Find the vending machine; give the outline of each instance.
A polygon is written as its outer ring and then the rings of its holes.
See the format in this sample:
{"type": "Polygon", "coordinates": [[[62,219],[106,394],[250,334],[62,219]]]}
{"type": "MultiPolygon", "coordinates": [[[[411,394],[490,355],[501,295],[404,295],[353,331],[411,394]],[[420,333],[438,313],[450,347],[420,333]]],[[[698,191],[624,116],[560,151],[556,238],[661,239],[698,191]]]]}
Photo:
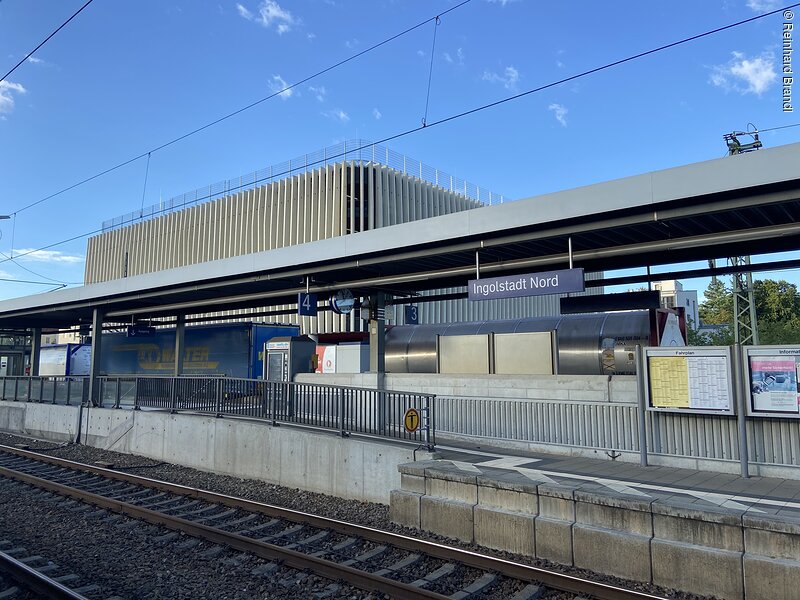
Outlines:
{"type": "Polygon", "coordinates": [[[268,381],[292,381],[295,375],[299,373],[310,373],[314,371],[313,364],[313,357],[315,356],[317,344],[306,336],[276,337],[265,343],[264,348],[264,357],[263,378],[268,381]]]}

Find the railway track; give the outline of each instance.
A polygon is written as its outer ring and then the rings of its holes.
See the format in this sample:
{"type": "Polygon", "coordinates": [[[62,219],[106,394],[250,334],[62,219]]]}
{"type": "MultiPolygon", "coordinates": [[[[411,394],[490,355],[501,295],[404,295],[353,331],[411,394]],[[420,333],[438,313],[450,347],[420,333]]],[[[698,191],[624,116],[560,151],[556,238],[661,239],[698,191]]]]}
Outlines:
{"type": "Polygon", "coordinates": [[[79,576],[69,572],[65,572],[63,568],[44,557],[30,554],[24,547],[18,546],[9,540],[0,540],[0,598],[35,597],[62,600],[90,600],[89,596],[84,595],[99,592],[99,588],[93,584],[81,585],[79,576]]]}
{"type": "MultiPolygon", "coordinates": [[[[596,598],[606,600],[664,600],[660,597],[409,537],[269,505],[56,458],[6,446],[0,446],[0,475],[70,498],[271,561],[275,564],[311,572],[336,581],[344,581],[355,587],[401,599],[429,598],[459,600],[485,600],[494,599],[535,600],[558,590],[567,598],[596,598]]],[[[172,533],[160,536],[168,540],[172,533]]]]}

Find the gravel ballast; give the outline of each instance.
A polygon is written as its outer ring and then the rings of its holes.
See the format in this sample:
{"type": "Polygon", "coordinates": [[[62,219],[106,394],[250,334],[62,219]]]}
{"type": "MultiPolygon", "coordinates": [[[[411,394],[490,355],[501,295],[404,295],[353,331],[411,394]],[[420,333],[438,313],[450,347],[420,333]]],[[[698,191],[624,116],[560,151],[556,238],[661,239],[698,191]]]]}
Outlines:
{"type": "MultiPolygon", "coordinates": [[[[293,577],[287,573],[255,578],[249,574],[259,565],[250,563],[261,559],[228,555],[213,560],[197,561],[195,549],[176,553],[174,542],[152,551],[152,544],[146,549],[149,526],[131,527],[121,536],[118,523],[108,524],[97,518],[85,523],[82,512],[69,512],[78,522],[67,524],[57,501],[36,502],[23,506],[4,485],[0,491],[0,503],[3,507],[0,523],[0,539],[18,531],[41,545],[45,556],[56,560],[45,551],[52,539],[57,540],[59,553],[65,552],[84,558],[78,564],[86,563],[94,571],[106,569],[113,576],[123,562],[142,573],[152,573],[144,577],[141,589],[126,589],[112,592],[104,587],[105,597],[117,595],[127,598],[187,598],[196,597],[235,598],[374,598],[380,597],[348,588],[332,589],[330,581],[304,575],[301,581],[286,587],[293,577]],[[257,581],[241,589],[244,575],[257,581]],[[76,532],[92,531],[93,541],[76,532]],[[28,512],[32,509],[38,511],[35,517],[28,512]],[[93,529],[99,526],[100,530],[96,536],[93,529]]],[[[344,499],[271,484],[265,482],[209,473],[177,465],[159,462],[143,457],[112,452],[75,444],[58,444],[0,432],[0,444],[12,446],[26,444],[33,451],[88,464],[109,463],[112,469],[310,513],[477,551],[536,566],[548,568],[613,584],[682,600],[696,600],[698,596],[645,584],[624,581],[574,568],[554,565],[542,560],[493,551],[470,544],[463,544],[432,534],[397,526],[389,522],[389,509],[385,505],[344,499]]]]}

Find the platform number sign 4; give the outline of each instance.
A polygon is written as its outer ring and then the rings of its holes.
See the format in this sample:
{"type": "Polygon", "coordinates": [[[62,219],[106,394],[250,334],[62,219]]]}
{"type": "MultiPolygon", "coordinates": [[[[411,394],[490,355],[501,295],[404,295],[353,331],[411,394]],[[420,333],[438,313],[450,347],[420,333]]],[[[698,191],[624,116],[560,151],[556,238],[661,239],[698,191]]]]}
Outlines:
{"type": "Polygon", "coordinates": [[[405,324],[411,325],[415,325],[419,324],[419,308],[415,305],[406,305],[404,309],[405,315],[405,324]]]}
{"type": "Polygon", "coordinates": [[[301,293],[298,294],[298,316],[317,316],[317,294],[301,293]]]}

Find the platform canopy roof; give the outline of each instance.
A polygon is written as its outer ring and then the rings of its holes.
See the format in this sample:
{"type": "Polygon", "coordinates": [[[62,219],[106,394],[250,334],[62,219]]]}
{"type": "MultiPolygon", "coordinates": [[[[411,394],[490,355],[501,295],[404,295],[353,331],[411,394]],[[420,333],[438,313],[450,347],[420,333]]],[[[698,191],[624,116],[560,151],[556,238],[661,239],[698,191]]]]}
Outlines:
{"type": "MultiPolygon", "coordinates": [[[[399,297],[425,290],[462,286],[476,275],[476,252],[482,276],[487,277],[567,268],[570,238],[575,266],[590,272],[677,263],[721,257],[771,253],[800,248],[800,143],[649,173],[520,200],[309,243],[0,302],[0,330],[14,330],[33,327],[64,327],[90,322],[93,309],[102,308],[108,320],[123,323],[138,319],[295,303],[310,277],[309,290],[323,295],[346,288],[361,296],[379,289],[399,297]]],[[[602,278],[589,283],[599,285],[611,282],[602,278]]],[[[672,275],[694,275],[698,273],[680,272],[672,275]]]]}

